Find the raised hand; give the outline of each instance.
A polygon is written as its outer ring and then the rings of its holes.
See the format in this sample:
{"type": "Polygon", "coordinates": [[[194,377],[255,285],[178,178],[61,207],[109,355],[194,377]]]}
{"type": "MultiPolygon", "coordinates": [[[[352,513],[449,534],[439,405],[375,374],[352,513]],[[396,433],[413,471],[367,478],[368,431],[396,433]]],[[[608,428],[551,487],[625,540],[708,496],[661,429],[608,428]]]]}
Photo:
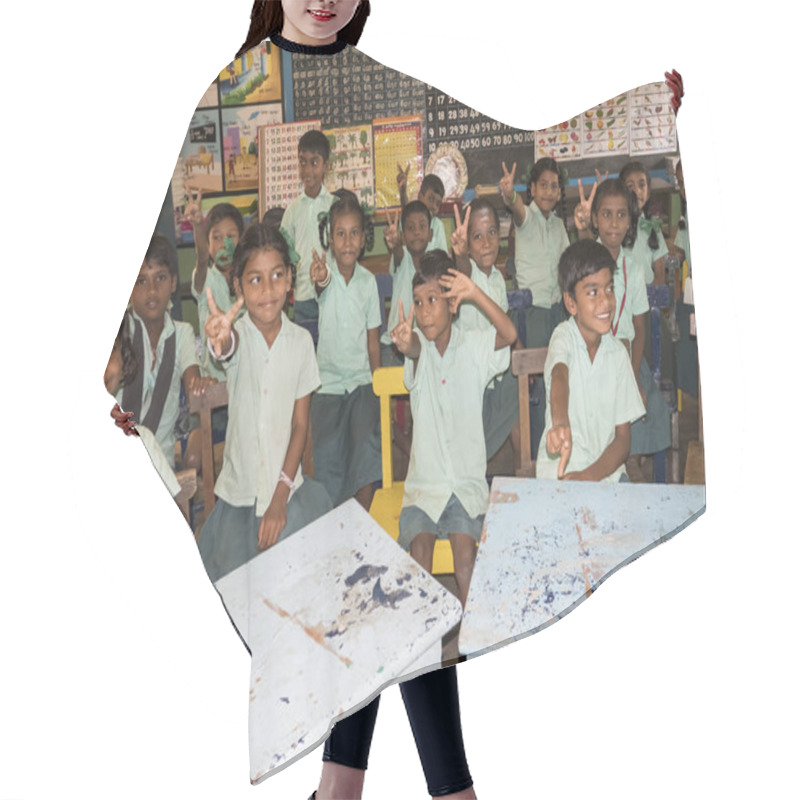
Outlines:
{"type": "Polygon", "coordinates": [[[547,452],[553,455],[560,452],[561,456],[559,463],[557,475],[560,480],[565,477],[565,469],[571,454],[571,430],[569,426],[554,426],[546,433],[546,448],[547,452]]]}
{"type": "Polygon", "coordinates": [[[201,208],[202,196],[202,189],[194,189],[188,184],[184,184],[184,190],[188,201],[185,207],[183,218],[192,224],[193,228],[200,228],[203,224],[203,216],[201,208]],[[193,193],[196,193],[196,198],[193,198],[193,193]]]}
{"type": "Polygon", "coordinates": [[[583,185],[581,179],[578,179],[579,193],[580,199],[578,205],[576,205],[574,213],[574,220],[576,228],[579,232],[587,230],[591,219],[591,210],[597,188],[601,180],[594,183],[588,198],[585,195],[583,185]]]}
{"type": "Polygon", "coordinates": [[[505,204],[510,206],[514,201],[515,190],[514,187],[514,178],[517,165],[515,161],[510,172],[509,172],[504,161],[502,164],[503,171],[503,175],[500,181],[500,190],[504,200],[505,204]]]}
{"type": "Polygon", "coordinates": [[[398,208],[393,214],[388,209],[386,212],[387,226],[384,231],[384,239],[390,253],[395,251],[400,244],[400,235],[399,230],[400,212],[398,208]]]}
{"type": "Polygon", "coordinates": [[[451,242],[455,258],[466,257],[468,253],[468,238],[469,220],[471,212],[471,206],[468,206],[462,223],[458,205],[454,205],[455,221],[455,228],[451,236],[451,242]]]}
{"type": "Polygon", "coordinates": [[[318,284],[324,283],[329,273],[329,269],[326,262],[326,255],[324,252],[321,258],[316,250],[312,248],[312,259],[309,271],[309,276],[313,283],[318,284]]]}
{"type": "Polygon", "coordinates": [[[684,92],[682,76],[674,69],[670,72],[665,72],[665,76],[666,82],[673,95],[670,101],[672,107],[675,114],[677,114],[684,92]]]}
{"type": "Polygon", "coordinates": [[[408,319],[405,318],[402,300],[398,302],[399,319],[398,323],[391,333],[391,338],[398,351],[405,355],[411,350],[413,339],[413,324],[415,313],[415,307],[412,306],[411,313],[408,319]]]}
{"type": "Polygon", "coordinates": [[[604,175],[600,173],[599,169],[595,167],[596,180],[598,184],[601,183],[609,177],[609,172],[607,169],[604,175]]]}
{"type": "Polygon", "coordinates": [[[221,312],[214,300],[210,288],[206,287],[206,293],[209,309],[209,315],[206,321],[204,330],[206,337],[218,359],[230,348],[232,328],[234,319],[244,303],[244,297],[240,296],[232,308],[226,313],[221,312]]]}
{"type": "Polygon", "coordinates": [[[115,424],[128,436],[133,435],[137,436],[139,435],[135,428],[136,422],[132,419],[133,415],[133,412],[123,412],[119,404],[115,404],[111,411],[110,416],[115,420],[115,424]]]}
{"type": "Polygon", "coordinates": [[[411,165],[410,161],[408,161],[404,170],[399,161],[397,165],[398,172],[397,177],[398,192],[402,192],[407,189],[408,177],[411,165]]]}
{"type": "Polygon", "coordinates": [[[462,302],[470,300],[474,300],[476,293],[479,291],[474,282],[464,273],[454,269],[449,269],[446,275],[442,276],[439,281],[441,287],[446,290],[447,294],[446,296],[452,313],[455,313],[462,302]]]}

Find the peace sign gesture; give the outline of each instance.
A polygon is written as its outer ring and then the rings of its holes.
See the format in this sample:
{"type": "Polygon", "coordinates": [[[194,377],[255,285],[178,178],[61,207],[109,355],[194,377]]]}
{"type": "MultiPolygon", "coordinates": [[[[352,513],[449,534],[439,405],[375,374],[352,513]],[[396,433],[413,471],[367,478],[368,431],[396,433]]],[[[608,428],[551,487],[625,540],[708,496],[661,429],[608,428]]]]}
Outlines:
{"type": "Polygon", "coordinates": [[[412,162],[408,161],[404,170],[398,161],[397,165],[398,171],[397,178],[398,190],[402,192],[407,189],[408,176],[412,162]]]}
{"type": "Polygon", "coordinates": [[[466,212],[462,223],[458,205],[454,205],[455,221],[455,228],[451,236],[451,242],[454,256],[458,259],[468,256],[468,240],[469,220],[471,212],[471,206],[467,206],[466,212]]]}
{"type": "Polygon", "coordinates": [[[320,285],[325,282],[329,273],[329,269],[326,262],[326,255],[324,252],[321,258],[316,250],[312,248],[312,261],[309,270],[309,276],[313,283],[320,285]]]}
{"type": "Polygon", "coordinates": [[[206,296],[209,308],[209,315],[206,321],[204,330],[207,339],[216,357],[220,360],[223,352],[230,351],[231,343],[233,321],[244,303],[244,295],[240,296],[232,308],[226,313],[221,312],[214,300],[210,287],[206,287],[206,296]]]}
{"type": "Polygon", "coordinates": [[[400,218],[400,209],[396,210],[393,215],[387,208],[386,210],[387,226],[384,231],[384,239],[390,253],[397,249],[400,244],[399,224],[400,218]]]}
{"type": "Polygon", "coordinates": [[[504,200],[505,204],[510,206],[515,200],[514,178],[517,166],[515,161],[510,172],[509,172],[505,163],[502,161],[503,175],[500,181],[500,190],[504,200]]]}
{"type": "Polygon", "coordinates": [[[391,335],[392,341],[400,353],[407,355],[412,349],[414,336],[413,325],[415,314],[415,307],[412,305],[411,313],[407,320],[405,317],[402,300],[398,302],[399,321],[396,327],[392,330],[391,335]]]}
{"type": "Polygon", "coordinates": [[[602,181],[599,180],[593,184],[588,199],[585,195],[583,185],[581,179],[578,180],[580,200],[574,211],[574,220],[576,228],[579,232],[588,230],[591,217],[591,210],[598,184],[602,181]]]}
{"type": "Polygon", "coordinates": [[[185,183],[184,190],[188,201],[185,207],[183,218],[191,223],[194,228],[200,228],[203,224],[203,216],[201,208],[202,196],[202,189],[193,189],[189,184],[185,183]],[[196,192],[197,197],[193,200],[193,192],[196,192]]]}

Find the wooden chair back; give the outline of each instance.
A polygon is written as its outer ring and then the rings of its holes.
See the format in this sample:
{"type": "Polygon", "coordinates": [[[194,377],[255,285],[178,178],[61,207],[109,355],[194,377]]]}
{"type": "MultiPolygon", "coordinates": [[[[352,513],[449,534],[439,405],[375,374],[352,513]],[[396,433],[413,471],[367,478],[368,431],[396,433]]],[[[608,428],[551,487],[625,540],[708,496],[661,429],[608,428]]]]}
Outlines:
{"type": "Polygon", "coordinates": [[[518,477],[534,477],[535,469],[535,460],[531,452],[531,430],[529,377],[534,376],[541,376],[544,372],[544,367],[548,349],[544,347],[538,348],[513,350],[511,354],[511,363],[512,373],[518,378],[520,432],[520,467],[517,472],[518,477]]]}
{"type": "Polygon", "coordinates": [[[214,491],[215,479],[211,415],[213,410],[228,405],[228,391],[226,382],[219,382],[208,387],[203,395],[199,396],[190,395],[188,399],[190,413],[199,414],[200,420],[202,480],[203,488],[204,518],[207,519],[214,505],[215,499],[214,491]]]}

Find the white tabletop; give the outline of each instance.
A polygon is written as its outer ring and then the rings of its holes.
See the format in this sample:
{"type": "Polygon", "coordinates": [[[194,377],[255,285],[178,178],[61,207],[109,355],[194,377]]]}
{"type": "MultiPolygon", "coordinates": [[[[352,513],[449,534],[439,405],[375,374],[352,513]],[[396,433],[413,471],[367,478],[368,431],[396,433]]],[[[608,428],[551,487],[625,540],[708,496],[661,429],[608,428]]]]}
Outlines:
{"type": "Polygon", "coordinates": [[[440,638],[461,618],[461,607],[456,597],[418,566],[353,499],[216,582],[231,618],[252,652],[250,695],[250,773],[254,783],[290,763],[325,738],[333,722],[372,699],[382,688],[403,676],[420,673],[441,662],[440,638]]]}
{"type": "Polygon", "coordinates": [[[699,516],[705,510],[705,487],[662,484],[595,483],[495,477],[459,637],[459,651],[471,657],[536,632],[565,615],[588,596],[611,574],[649,549],[673,535],[699,516]]]}

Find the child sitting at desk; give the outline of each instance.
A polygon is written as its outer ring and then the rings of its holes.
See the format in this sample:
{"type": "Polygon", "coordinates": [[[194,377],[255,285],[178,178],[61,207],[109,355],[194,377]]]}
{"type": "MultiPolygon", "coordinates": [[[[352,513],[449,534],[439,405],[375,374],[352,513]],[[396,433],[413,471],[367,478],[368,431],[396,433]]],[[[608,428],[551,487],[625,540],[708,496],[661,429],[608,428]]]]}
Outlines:
{"type": "Polygon", "coordinates": [[[614,287],[616,263],[606,247],[596,241],[582,240],[568,247],[559,261],[559,283],[570,319],[557,327],[551,339],[544,370],[547,402],[545,435],[541,439],[536,462],[537,477],[563,480],[614,481],[627,477],[624,466],[630,450],[630,423],[645,414],[626,347],[611,332],[616,306],[614,287]]]}
{"type": "Polygon", "coordinates": [[[482,415],[484,390],[493,377],[504,371],[509,362],[509,348],[517,339],[515,326],[501,308],[464,274],[454,269],[454,264],[444,251],[436,250],[424,255],[413,281],[414,304],[407,320],[400,305],[400,322],[391,334],[399,351],[405,355],[404,382],[410,392],[415,428],[403,497],[398,544],[409,549],[413,558],[430,572],[436,538],[450,538],[459,599],[465,604],[488,499],[485,446],[482,415]],[[464,301],[473,302],[487,317],[493,326],[484,330],[465,331],[453,324],[453,316],[464,301]],[[423,337],[412,328],[416,314],[417,326],[423,337]]]}

